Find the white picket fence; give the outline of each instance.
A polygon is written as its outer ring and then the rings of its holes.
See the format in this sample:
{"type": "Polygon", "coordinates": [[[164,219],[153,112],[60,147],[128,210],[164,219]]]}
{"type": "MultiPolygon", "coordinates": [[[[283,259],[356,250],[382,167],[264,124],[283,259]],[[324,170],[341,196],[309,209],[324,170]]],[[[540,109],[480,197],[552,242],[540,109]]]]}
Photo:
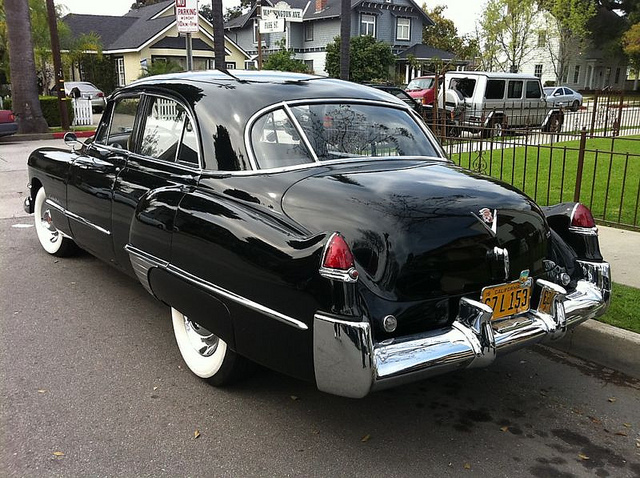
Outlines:
{"type": "Polygon", "coordinates": [[[74,112],[74,119],[72,125],[75,126],[92,125],[93,121],[92,116],[92,104],[90,99],[81,98],[72,99],[73,108],[74,112]]]}

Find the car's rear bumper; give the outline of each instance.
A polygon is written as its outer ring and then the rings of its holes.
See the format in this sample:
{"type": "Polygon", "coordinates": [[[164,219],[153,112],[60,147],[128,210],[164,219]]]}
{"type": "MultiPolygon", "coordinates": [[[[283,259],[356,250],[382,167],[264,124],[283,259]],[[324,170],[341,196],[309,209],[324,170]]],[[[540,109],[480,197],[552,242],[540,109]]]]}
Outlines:
{"type": "Polygon", "coordinates": [[[543,305],[506,321],[491,322],[492,309],[482,303],[466,299],[461,299],[459,316],[450,327],[377,343],[373,341],[371,327],[368,321],[352,322],[317,313],[314,319],[314,363],[317,387],[321,390],[338,395],[357,398],[365,396],[372,391],[391,387],[459,369],[488,366],[498,355],[546,340],[556,340],[564,336],[566,330],[586,320],[603,314],[608,306],[611,288],[609,263],[580,262],[585,280],[579,281],[574,292],[567,294],[562,287],[539,279],[534,287],[546,289],[553,297],[552,308],[543,310],[543,305]]]}

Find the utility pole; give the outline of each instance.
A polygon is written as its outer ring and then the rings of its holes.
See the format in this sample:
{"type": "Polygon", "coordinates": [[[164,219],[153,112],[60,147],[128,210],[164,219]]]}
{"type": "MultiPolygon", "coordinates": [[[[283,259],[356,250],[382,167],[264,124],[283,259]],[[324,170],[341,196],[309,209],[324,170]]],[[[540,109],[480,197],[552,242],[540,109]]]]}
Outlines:
{"type": "Polygon", "coordinates": [[[62,69],[62,64],[60,54],[60,49],[56,15],[55,14],[55,9],[53,0],[46,0],[48,19],[51,41],[51,46],[53,58],[58,97],[58,104],[60,113],[62,130],[69,130],[69,117],[66,104],[67,100],[64,87],[64,77],[62,69]]]}

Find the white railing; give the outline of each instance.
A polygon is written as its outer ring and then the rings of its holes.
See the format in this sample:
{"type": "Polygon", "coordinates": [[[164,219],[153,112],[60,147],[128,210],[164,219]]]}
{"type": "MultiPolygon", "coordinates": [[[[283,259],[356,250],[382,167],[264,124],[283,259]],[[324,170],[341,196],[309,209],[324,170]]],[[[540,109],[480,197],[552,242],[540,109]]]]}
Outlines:
{"type": "Polygon", "coordinates": [[[93,121],[92,116],[92,104],[90,99],[78,98],[72,100],[74,115],[73,126],[88,125],[92,125],[93,121]]]}

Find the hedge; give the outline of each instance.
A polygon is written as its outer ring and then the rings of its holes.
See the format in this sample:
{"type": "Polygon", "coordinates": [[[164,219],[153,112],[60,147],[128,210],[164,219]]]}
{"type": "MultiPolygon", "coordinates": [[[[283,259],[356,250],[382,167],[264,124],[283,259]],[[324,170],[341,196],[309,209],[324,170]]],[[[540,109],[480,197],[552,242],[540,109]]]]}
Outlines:
{"type": "MultiPolygon", "coordinates": [[[[39,99],[41,108],[43,115],[46,120],[49,127],[58,127],[62,125],[58,105],[58,96],[40,96],[39,99]]],[[[65,98],[65,102],[69,116],[69,123],[71,124],[74,118],[72,101],[68,98],[65,98]]],[[[3,108],[11,110],[12,102],[12,98],[6,98],[3,102],[3,108]]]]}

